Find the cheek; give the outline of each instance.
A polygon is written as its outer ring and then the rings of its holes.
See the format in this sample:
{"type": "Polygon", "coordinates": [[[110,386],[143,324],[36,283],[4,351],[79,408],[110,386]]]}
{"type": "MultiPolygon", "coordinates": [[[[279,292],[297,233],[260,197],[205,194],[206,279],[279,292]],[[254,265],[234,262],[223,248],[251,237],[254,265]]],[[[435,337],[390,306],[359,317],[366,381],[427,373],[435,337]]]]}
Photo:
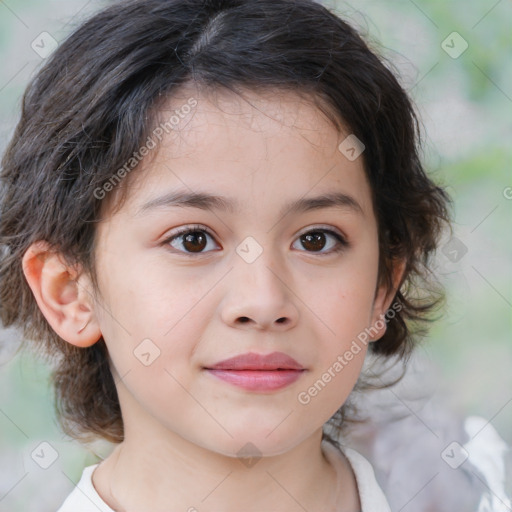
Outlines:
{"type": "Polygon", "coordinates": [[[376,278],[371,271],[366,272],[359,272],[356,269],[339,274],[338,278],[328,280],[317,298],[318,300],[316,308],[336,339],[347,341],[347,337],[355,336],[360,331],[368,326],[371,316],[375,292],[376,278]]]}
{"type": "Polygon", "coordinates": [[[320,419],[322,424],[324,423],[343,406],[358,380],[367,350],[366,346],[355,343],[331,354],[329,358],[313,372],[298,391],[296,398],[298,410],[304,414],[304,419],[313,418],[320,419]]]}
{"type": "Polygon", "coordinates": [[[358,379],[368,348],[369,338],[365,330],[370,326],[377,275],[375,267],[374,255],[366,253],[364,258],[347,261],[345,268],[337,274],[335,279],[325,280],[321,292],[316,295],[316,304],[310,308],[318,313],[320,320],[317,341],[317,363],[304,391],[304,403],[315,400],[318,407],[324,408],[328,412],[334,413],[344,402],[358,379]],[[322,397],[317,398],[321,393],[322,397]]]}
{"type": "Polygon", "coordinates": [[[121,375],[129,371],[139,372],[142,363],[155,360],[151,364],[151,373],[146,375],[153,377],[167,369],[176,368],[181,373],[182,362],[190,359],[198,334],[209,317],[204,305],[208,302],[202,299],[212,286],[210,280],[197,279],[193,282],[183,283],[185,274],[176,269],[172,272],[162,265],[149,264],[140,258],[123,258],[115,265],[107,261],[105,265],[110,271],[99,276],[102,290],[102,301],[96,308],[98,321],[116,371],[121,375]]]}

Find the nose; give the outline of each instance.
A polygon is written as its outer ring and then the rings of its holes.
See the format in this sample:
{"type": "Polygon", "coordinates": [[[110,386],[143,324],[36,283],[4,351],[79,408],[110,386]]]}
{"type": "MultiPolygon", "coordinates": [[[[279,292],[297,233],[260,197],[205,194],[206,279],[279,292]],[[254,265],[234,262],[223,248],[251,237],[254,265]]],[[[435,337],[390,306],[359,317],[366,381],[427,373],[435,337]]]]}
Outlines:
{"type": "Polygon", "coordinates": [[[288,330],[297,324],[299,314],[296,304],[298,300],[290,282],[289,273],[285,272],[281,266],[277,267],[270,257],[263,257],[268,251],[264,251],[256,261],[248,263],[242,259],[235,261],[234,268],[227,276],[225,296],[222,305],[221,315],[224,322],[231,327],[261,330],[288,330]]]}

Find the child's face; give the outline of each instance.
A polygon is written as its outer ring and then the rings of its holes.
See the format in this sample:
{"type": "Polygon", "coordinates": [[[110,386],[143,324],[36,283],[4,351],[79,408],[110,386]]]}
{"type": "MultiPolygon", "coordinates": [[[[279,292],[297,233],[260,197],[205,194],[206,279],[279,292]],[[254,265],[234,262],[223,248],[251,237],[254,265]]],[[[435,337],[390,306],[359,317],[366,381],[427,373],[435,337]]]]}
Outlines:
{"type": "Polygon", "coordinates": [[[346,399],[358,378],[367,347],[360,342],[350,361],[343,357],[359,334],[374,323],[389,305],[382,289],[376,295],[378,260],[378,232],[362,158],[350,162],[337,148],[349,132],[340,135],[321,113],[289,92],[285,96],[247,94],[257,109],[230,94],[217,95],[215,103],[196,92],[180,94],[161,116],[164,121],[193,95],[199,102],[158,148],[158,153],[133,175],[128,199],[120,210],[99,224],[96,254],[101,304],[97,304],[94,312],[110,354],[122,409],[126,435],[148,440],[164,435],[182,443],[183,439],[221,454],[234,455],[249,441],[266,456],[283,452],[314,435],[346,399]],[[226,372],[224,381],[209,369],[217,363],[249,352],[257,354],[285,353],[301,365],[303,372],[226,372]],[[170,204],[171,193],[216,195],[234,202],[233,211],[213,206],[211,210],[170,204]],[[352,198],[345,205],[298,211],[285,210],[287,203],[335,193],[352,198]],[[201,233],[168,241],[178,229],[190,226],[201,233]],[[344,247],[326,229],[340,234],[351,245],[344,247]],[[319,380],[323,382],[316,395],[307,391],[319,380]],[[313,231],[311,239],[300,236],[313,231]]]}

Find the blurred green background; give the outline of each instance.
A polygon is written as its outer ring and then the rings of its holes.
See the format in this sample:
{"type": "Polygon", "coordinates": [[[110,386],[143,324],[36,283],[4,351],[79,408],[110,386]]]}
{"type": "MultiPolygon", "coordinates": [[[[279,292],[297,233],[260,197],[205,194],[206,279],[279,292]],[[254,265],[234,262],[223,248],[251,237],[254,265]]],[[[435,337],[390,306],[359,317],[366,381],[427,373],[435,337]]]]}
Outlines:
{"type": "MultiPolygon", "coordinates": [[[[323,3],[356,24],[374,49],[391,61],[400,74],[402,84],[414,98],[424,127],[424,159],[435,180],[447,187],[455,202],[454,240],[446,239],[437,259],[437,271],[447,290],[447,306],[443,317],[435,324],[421,350],[439,369],[437,386],[453,409],[465,415],[476,414],[488,419],[508,443],[512,445],[512,335],[511,322],[512,300],[512,143],[512,38],[510,28],[512,5],[510,1],[484,2],[407,0],[375,1],[364,0],[353,4],[332,1],[323,3]]],[[[27,353],[16,354],[18,333],[0,330],[0,511],[55,511],[79,478],[84,466],[97,462],[93,452],[105,454],[110,447],[101,443],[85,447],[61,434],[54,416],[52,391],[48,382],[49,370],[43,362],[27,353]],[[45,440],[58,452],[58,460],[46,471],[35,464],[31,454],[45,440]]],[[[7,0],[0,2],[0,150],[4,148],[11,135],[19,114],[21,94],[29,80],[44,61],[30,45],[43,31],[60,41],[87,16],[108,3],[83,0],[7,0]]]]}

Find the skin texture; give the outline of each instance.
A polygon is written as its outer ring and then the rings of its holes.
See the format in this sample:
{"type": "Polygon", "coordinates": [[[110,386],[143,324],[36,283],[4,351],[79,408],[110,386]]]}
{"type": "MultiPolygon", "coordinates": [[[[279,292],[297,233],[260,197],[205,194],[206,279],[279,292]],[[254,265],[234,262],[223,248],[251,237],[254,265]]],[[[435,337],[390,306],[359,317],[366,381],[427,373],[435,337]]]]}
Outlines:
{"type": "MultiPolygon", "coordinates": [[[[183,88],[161,111],[162,120],[193,96],[198,104],[129,177],[129,196],[121,208],[112,215],[107,212],[98,226],[96,252],[99,290],[93,290],[89,277],[66,265],[61,255],[47,252],[44,242],[34,244],[24,256],[24,271],[40,308],[56,332],[65,340],[79,346],[89,346],[103,336],[108,347],[125,425],[125,439],[94,473],[93,482],[100,495],[115,510],[156,510],[247,511],[278,510],[283,512],[336,510],[359,511],[355,479],[346,461],[338,475],[321,451],[322,426],[347,399],[360,373],[366,351],[365,345],[306,406],[298,401],[298,394],[311,387],[364,330],[374,324],[390,305],[395,290],[377,289],[378,249],[377,225],[361,157],[351,162],[337,148],[350,132],[338,133],[319,110],[293,93],[271,94],[245,92],[246,101],[233,94],[183,88]],[[204,367],[245,352],[266,354],[276,351],[285,352],[306,369],[295,383],[273,392],[246,391],[211,376],[204,367]],[[220,194],[238,201],[239,211],[205,210],[188,207],[165,206],[143,209],[143,205],[174,190],[220,194]],[[352,196],[361,209],[330,207],[299,213],[280,212],[289,201],[336,191],[352,196]],[[180,227],[201,225],[204,243],[184,243],[183,236],[167,241],[180,227]],[[301,241],[301,235],[331,228],[350,243],[338,253],[339,241],[326,232],[317,244],[301,241]],[[236,252],[250,236],[263,251],[251,264],[236,252]],[[159,356],[146,366],[133,354],[144,339],[152,354],[159,350],[159,356]],[[243,446],[257,458],[252,466],[238,455],[243,446]],[[189,250],[201,245],[203,253],[189,250]],[[334,494],[340,481],[340,497],[334,494]]],[[[374,339],[384,335],[384,327],[374,339]]]]}

